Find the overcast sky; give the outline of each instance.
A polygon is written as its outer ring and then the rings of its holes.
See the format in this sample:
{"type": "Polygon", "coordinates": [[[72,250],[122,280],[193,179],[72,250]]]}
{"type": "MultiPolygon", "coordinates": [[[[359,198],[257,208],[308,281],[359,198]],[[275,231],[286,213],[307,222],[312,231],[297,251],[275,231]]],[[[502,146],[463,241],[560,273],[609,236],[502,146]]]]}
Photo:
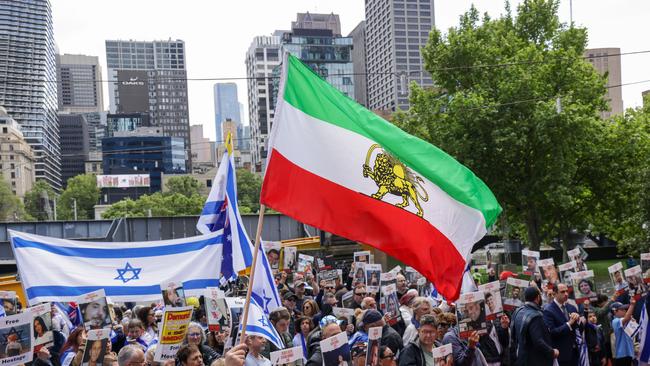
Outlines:
{"type": "MultiPolygon", "coordinates": [[[[99,56],[105,79],[106,72],[105,39],[159,40],[164,39],[180,39],[185,41],[188,74],[190,78],[246,77],[244,58],[254,36],[269,35],[276,29],[289,29],[298,12],[336,13],[340,15],[343,35],[347,35],[364,17],[364,0],[240,0],[236,1],[188,0],[180,2],[176,0],[57,0],[52,2],[55,37],[60,53],[82,54],[99,56]]],[[[650,50],[650,43],[646,34],[650,2],[646,0],[573,0],[573,19],[579,25],[588,27],[589,33],[589,47],[620,47],[622,52],[650,50]]],[[[214,110],[212,86],[215,81],[189,81],[190,124],[204,124],[204,135],[214,141],[214,110]]],[[[435,26],[444,30],[457,25],[459,15],[465,12],[473,2],[481,12],[487,12],[494,17],[504,12],[504,0],[436,0],[435,5],[435,26]]],[[[650,80],[650,53],[636,55],[622,56],[622,83],[650,80]]],[[[622,87],[625,108],[641,105],[641,92],[650,88],[650,82],[622,87]]],[[[239,98],[247,114],[246,81],[237,81],[239,98]]],[[[561,0],[560,20],[569,22],[569,0],[561,0]]],[[[105,106],[108,110],[108,96],[105,86],[105,106]]]]}

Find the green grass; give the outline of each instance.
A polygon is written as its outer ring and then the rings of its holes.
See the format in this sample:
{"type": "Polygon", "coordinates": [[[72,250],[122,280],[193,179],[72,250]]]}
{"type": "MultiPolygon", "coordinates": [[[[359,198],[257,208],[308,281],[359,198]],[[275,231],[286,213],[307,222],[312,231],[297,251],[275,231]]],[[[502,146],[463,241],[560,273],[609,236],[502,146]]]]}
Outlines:
{"type": "Polygon", "coordinates": [[[594,272],[596,282],[600,284],[606,282],[610,282],[608,267],[618,262],[622,262],[625,268],[625,264],[624,260],[619,259],[603,260],[595,261],[591,261],[590,262],[588,258],[586,262],[589,270],[593,270],[594,272]]]}

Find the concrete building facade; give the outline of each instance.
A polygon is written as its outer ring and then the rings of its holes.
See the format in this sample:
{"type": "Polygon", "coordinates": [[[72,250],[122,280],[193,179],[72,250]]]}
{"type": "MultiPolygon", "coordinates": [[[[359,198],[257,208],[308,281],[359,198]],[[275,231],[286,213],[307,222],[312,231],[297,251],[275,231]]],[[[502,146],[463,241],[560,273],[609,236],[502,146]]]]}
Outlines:
{"type": "Polygon", "coordinates": [[[57,85],[59,112],[72,113],[103,112],[104,110],[102,79],[102,73],[98,57],[94,56],[63,54],[59,56],[57,53],[57,85]]]}
{"type": "Polygon", "coordinates": [[[434,26],[435,21],[434,12],[434,0],[365,0],[366,21],[365,28],[365,45],[367,69],[367,80],[368,108],[375,110],[385,110],[394,111],[398,109],[408,109],[408,83],[414,81],[424,87],[432,87],[433,83],[429,74],[424,71],[422,57],[419,49],[427,44],[429,33],[434,26]]]}
{"type": "Polygon", "coordinates": [[[186,153],[187,171],[191,168],[190,136],[185,49],[185,43],[181,40],[154,41],[150,42],[140,41],[106,40],[106,51],[109,87],[110,113],[149,113],[149,121],[152,126],[160,126],[165,136],[182,138],[187,149],[186,153]]]}
{"type": "Polygon", "coordinates": [[[200,165],[216,166],[217,162],[216,155],[216,143],[211,140],[203,135],[203,125],[192,125],[190,127],[191,143],[192,159],[195,165],[202,164],[200,165]]]}
{"type": "Polygon", "coordinates": [[[56,79],[56,48],[54,38],[51,4],[49,0],[14,0],[0,2],[0,66],[0,80],[2,80],[0,91],[0,104],[18,124],[25,139],[31,147],[35,157],[35,177],[41,179],[58,191],[61,187],[61,167],[57,110],[58,104],[56,79]]]}
{"type": "Polygon", "coordinates": [[[9,185],[13,193],[22,199],[26,193],[31,189],[35,180],[35,158],[31,148],[25,139],[21,131],[18,123],[8,115],[7,111],[2,107],[0,107],[0,174],[9,185]]]}
{"type": "Polygon", "coordinates": [[[601,117],[605,119],[615,115],[622,114],[624,110],[622,95],[622,78],[620,48],[595,48],[595,49],[586,49],[584,55],[587,59],[598,71],[602,75],[607,74],[607,91],[606,98],[608,102],[610,110],[601,113],[601,117]]]}
{"type": "Polygon", "coordinates": [[[354,99],[360,104],[368,108],[367,89],[367,76],[365,40],[366,34],[366,24],[365,20],[359,23],[350,33],[348,37],[352,38],[353,42],[352,57],[353,65],[354,95],[354,99]]]}
{"type": "Polygon", "coordinates": [[[255,37],[246,54],[247,84],[248,99],[249,121],[251,132],[251,157],[253,169],[258,172],[262,172],[262,165],[267,156],[267,141],[274,115],[275,102],[271,100],[274,80],[274,71],[281,62],[281,48],[282,32],[280,31],[271,36],[261,36],[255,37]]]}

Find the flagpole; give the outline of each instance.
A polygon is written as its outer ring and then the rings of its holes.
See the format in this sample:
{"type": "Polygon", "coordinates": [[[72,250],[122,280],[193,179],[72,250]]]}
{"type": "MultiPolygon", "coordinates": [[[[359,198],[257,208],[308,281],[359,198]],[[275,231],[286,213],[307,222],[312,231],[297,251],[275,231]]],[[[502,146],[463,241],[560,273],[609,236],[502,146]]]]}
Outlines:
{"type": "Polygon", "coordinates": [[[261,236],[263,225],[265,208],[265,204],[261,204],[260,209],[255,239],[253,258],[251,267],[247,293],[244,306],[243,314],[242,327],[242,331],[240,335],[240,344],[243,344],[245,341],[246,329],[248,318],[249,309],[252,292],[256,266],[261,240],[261,236]]]}

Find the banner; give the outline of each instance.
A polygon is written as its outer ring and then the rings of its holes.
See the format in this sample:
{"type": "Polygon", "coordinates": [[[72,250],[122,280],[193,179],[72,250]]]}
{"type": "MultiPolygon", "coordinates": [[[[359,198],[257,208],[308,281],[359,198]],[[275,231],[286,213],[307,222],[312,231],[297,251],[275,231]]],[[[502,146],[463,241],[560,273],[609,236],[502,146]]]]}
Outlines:
{"type": "Polygon", "coordinates": [[[27,312],[31,313],[33,317],[34,331],[34,353],[44,346],[53,342],[52,322],[51,311],[51,303],[44,303],[27,309],[27,312]]]}
{"type": "Polygon", "coordinates": [[[628,283],[625,281],[623,271],[623,266],[621,262],[618,262],[613,265],[609,266],[608,269],[609,275],[617,295],[618,296],[622,295],[626,291],[628,287],[628,283]]]}
{"type": "Polygon", "coordinates": [[[115,302],[136,301],[159,301],[161,294],[161,283],[172,280],[182,280],[185,291],[190,294],[192,290],[201,294],[205,288],[219,286],[222,240],[221,231],[201,236],[171,240],[136,242],[99,242],[66,240],[19,232],[10,230],[11,243],[21,281],[30,305],[50,301],[68,302],[76,300],[78,296],[101,289],[115,302]],[[42,268],[47,262],[47,271],[42,268]]]}
{"type": "Polygon", "coordinates": [[[2,303],[4,309],[5,315],[12,315],[16,314],[16,307],[17,299],[15,291],[0,291],[0,300],[2,303]]]}
{"type": "Polygon", "coordinates": [[[331,337],[321,341],[320,342],[322,353],[324,366],[329,366],[350,365],[351,361],[350,345],[348,343],[347,332],[341,332],[331,337]]]}
{"type": "Polygon", "coordinates": [[[597,293],[593,290],[595,289],[594,282],[594,274],[593,270],[577,272],[572,275],[572,279],[575,298],[576,303],[580,304],[587,300],[594,301],[597,297],[597,293]]]}
{"type": "Polygon", "coordinates": [[[95,330],[88,330],[82,360],[82,366],[97,365],[101,366],[105,357],[111,331],[110,329],[99,329],[95,330]]]}
{"type": "Polygon", "coordinates": [[[487,324],[485,312],[485,302],[483,292],[480,291],[476,292],[461,294],[456,302],[458,310],[458,314],[459,334],[461,338],[467,338],[475,331],[482,335],[487,333],[487,324]]]}
{"type": "Polygon", "coordinates": [[[485,308],[486,320],[494,320],[503,312],[503,308],[500,290],[500,281],[495,281],[489,283],[478,286],[478,289],[484,293],[485,303],[485,308]]]}
{"type": "Polygon", "coordinates": [[[374,327],[368,329],[368,344],[367,349],[365,366],[379,366],[380,358],[379,350],[381,343],[382,331],[382,327],[374,327]]]}
{"type": "Polygon", "coordinates": [[[208,323],[208,329],[215,332],[219,331],[222,325],[228,324],[225,314],[227,311],[227,306],[225,303],[225,294],[218,288],[213,287],[206,289],[205,298],[205,307],[208,323]]]}
{"type": "Polygon", "coordinates": [[[297,346],[290,348],[284,349],[273,352],[270,353],[270,360],[272,365],[287,365],[289,364],[293,365],[299,360],[303,360],[303,351],[302,346],[297,346]]]}
{"type": "Polygon", "coordinates": [[[86,330],[94,329],[109,328],[113,325],[113,321],[110,316],[104,290],[99,290],[80,296],[76,302],[78,303],[82,317],[82,321],[86,330]]]}
{"type": "Polygon", "coordinates": [[[522,259],[523,273],[527,275],[532,276],[539,272],[538,264],[540,253],[537,251],[526,250],[522,250],[522,259]]]}
{"type": "Polygon", "coordinates": [[[175,308],[171,307],[164,309],[162,325],[159,338],[159,344],[156,348],[154,357],[154,361],[163,362],[174,358],[182,343],[185,337],[192,318],[192,306],[175,308]]]}
{"type": "Polygon", "coordinates": [[[33,337],[32,313],[27,312],[0,318],[0,349],[5,351],[0,353],[0,365],[7,366],[21,365],[32,361],[33,355],[33,345],[32,341],[33,337]]]}

